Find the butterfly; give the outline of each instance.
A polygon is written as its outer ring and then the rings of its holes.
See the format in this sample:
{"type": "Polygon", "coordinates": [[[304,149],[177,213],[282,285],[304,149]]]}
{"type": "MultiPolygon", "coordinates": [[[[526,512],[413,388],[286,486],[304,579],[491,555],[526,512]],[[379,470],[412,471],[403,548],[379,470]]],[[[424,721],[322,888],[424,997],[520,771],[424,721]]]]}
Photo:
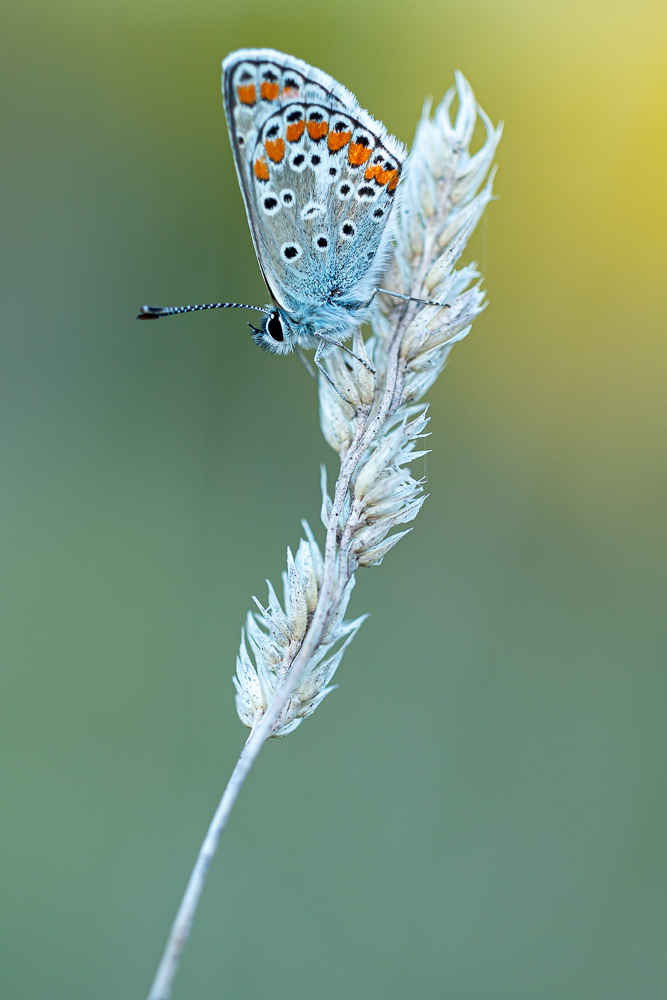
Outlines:
{"type": "MultiPolygon", "coordinates": [[[[138,319],[152,319],[177,313],[215,308],[250,308],[265,313],[259,329],[251,326],[255,343],[276,355],[315,347],[315,364],[329,378],[320,361],[335,344],[352,353],[343,343],[368,316],[380,280],[392,248],[390,219],[406,156],[405,147],[360,106],[353,94],[324,72],[292,56],[269,49],[244,49],[232,53],[223,60],[223,99],[233,155],[256,255],[272,304],[264,308],[231,302],[179,307],[143,307],[138,319]]],[[[403,300],[411,297],[388,291],[403,300]]]]}

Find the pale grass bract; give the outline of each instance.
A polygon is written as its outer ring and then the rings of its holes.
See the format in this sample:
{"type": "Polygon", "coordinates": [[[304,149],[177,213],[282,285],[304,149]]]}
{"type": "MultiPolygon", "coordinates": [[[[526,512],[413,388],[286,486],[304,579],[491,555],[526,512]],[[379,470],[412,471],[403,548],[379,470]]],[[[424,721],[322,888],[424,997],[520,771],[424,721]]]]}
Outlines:
{"type": "Polygon", "coordinates": [[[461,73],[432,116],[426,103],[397,195],[394,223],[394,250],[382,286],[418,298],[447,303],[439,307],[378,296],[371,316],[372,334],[365,342],[357,329],[352,348],[361,362],[337,348],[324,361],[337,390],[320,374],[320,422],[325,439],[340,455],[340,471],[331,497],[322,473],[322,521],[327,532],[322,553],[308,524],[294,557],[288,549],[282,606],[270,583],[265,607],[256,598],[257,612],[249,612],[242,635],[235,678],[237,711],[242,722],[251,730],[203,843],[149,995],[149,1000],[166,1000],[219,837],[246,776],[266,739],[289,734],[311,715],[332,689],[331,680],[365,617],[345,620],[357,568],[380,564],[392,547],[411,529],[402,527],[415,519],[425,499],[423,479],[414,479],[409,464],[427,453],[423,447],[428,419],[422,398],[444,368],[453,344],[464,338],[485,304],[476,265],[455,266],[492,195],[493,157],[502,133],[477,105],[468,82],[461,73]],[[471,155],[470,146],[478,120],[486,132],[482,146],[471,155]],[[450,109],[458,96],[458,108],[454,119],[450,109]],[[362,362],[371,363],[375,376],[362,362]]]}

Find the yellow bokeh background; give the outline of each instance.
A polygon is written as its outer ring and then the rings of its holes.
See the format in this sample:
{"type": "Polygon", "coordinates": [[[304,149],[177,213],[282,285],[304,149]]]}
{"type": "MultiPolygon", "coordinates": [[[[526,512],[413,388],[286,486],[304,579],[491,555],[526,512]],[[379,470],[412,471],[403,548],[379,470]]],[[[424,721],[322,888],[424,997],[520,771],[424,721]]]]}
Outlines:
{"type": "Polygon", "coordinates": [[[460,67],[492,120],[505,120],[496,192],[467,254],[481,264],[490,303],[431,394],[429,498],[412,532],[379,568],[360,572],[352,612],[372,612],[339,671],[339,688],[293,736],[266,746],[225,833],[173,998],[373,1000],[663,1000],[667,987],[665,572],[667,285],[667,8],[661,2],[494,0],[281,4],[175,0],[8,2],[1,14],[3,282],[0,357],[1,537],[0,995],[11,1000],[140,1000],[145,994],[199,843],[245,735],[234,713],[231,678],[243,617],[267,575],[277,584],[287,544],[298,544],[301,516],[319,525],[318,464],[336,465],[318,430],[315,388],[296,358],[271,358],[253,347],[242,313],[211,313],[140,325],[133,318],[142,302],[265,301],[228,147],[219,89],[220,59],[239,46],[271,46],[294,54],[334,75],[399,138],[409,143],[426,93],[439,99],[460,67]]]}

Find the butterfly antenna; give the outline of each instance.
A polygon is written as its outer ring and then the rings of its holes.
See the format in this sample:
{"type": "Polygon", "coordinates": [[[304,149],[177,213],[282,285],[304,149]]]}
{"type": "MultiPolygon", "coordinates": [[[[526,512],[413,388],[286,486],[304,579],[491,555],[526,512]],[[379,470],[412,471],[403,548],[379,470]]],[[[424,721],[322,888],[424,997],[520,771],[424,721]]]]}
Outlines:
{"type": "Polygon", "coordinates": [[[158,319],[166,316],[190,312],[215,309],[234,308],[250,309],[262,312],[266,314],[271,313],[268,309],[251,305],[229,302],[214,303],[182,306],[180,307],[162,307],[143,305],[137,319],[141,320],[158,319]]]}

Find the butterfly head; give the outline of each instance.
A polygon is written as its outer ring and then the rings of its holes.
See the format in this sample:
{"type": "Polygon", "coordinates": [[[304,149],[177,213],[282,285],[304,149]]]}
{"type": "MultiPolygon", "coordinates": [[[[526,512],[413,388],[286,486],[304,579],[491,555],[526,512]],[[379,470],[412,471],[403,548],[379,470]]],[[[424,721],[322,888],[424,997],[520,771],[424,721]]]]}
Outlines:
{"type": "Polygon", "coordinates": [[[267,312],[262,320],[259,328],[250,325],[253,332],[252,336],[255,343],[263,349],[275,354],[287,354],[293,351],[295,345],[290,322],[286,314],[279,307],[267,312]]]}

